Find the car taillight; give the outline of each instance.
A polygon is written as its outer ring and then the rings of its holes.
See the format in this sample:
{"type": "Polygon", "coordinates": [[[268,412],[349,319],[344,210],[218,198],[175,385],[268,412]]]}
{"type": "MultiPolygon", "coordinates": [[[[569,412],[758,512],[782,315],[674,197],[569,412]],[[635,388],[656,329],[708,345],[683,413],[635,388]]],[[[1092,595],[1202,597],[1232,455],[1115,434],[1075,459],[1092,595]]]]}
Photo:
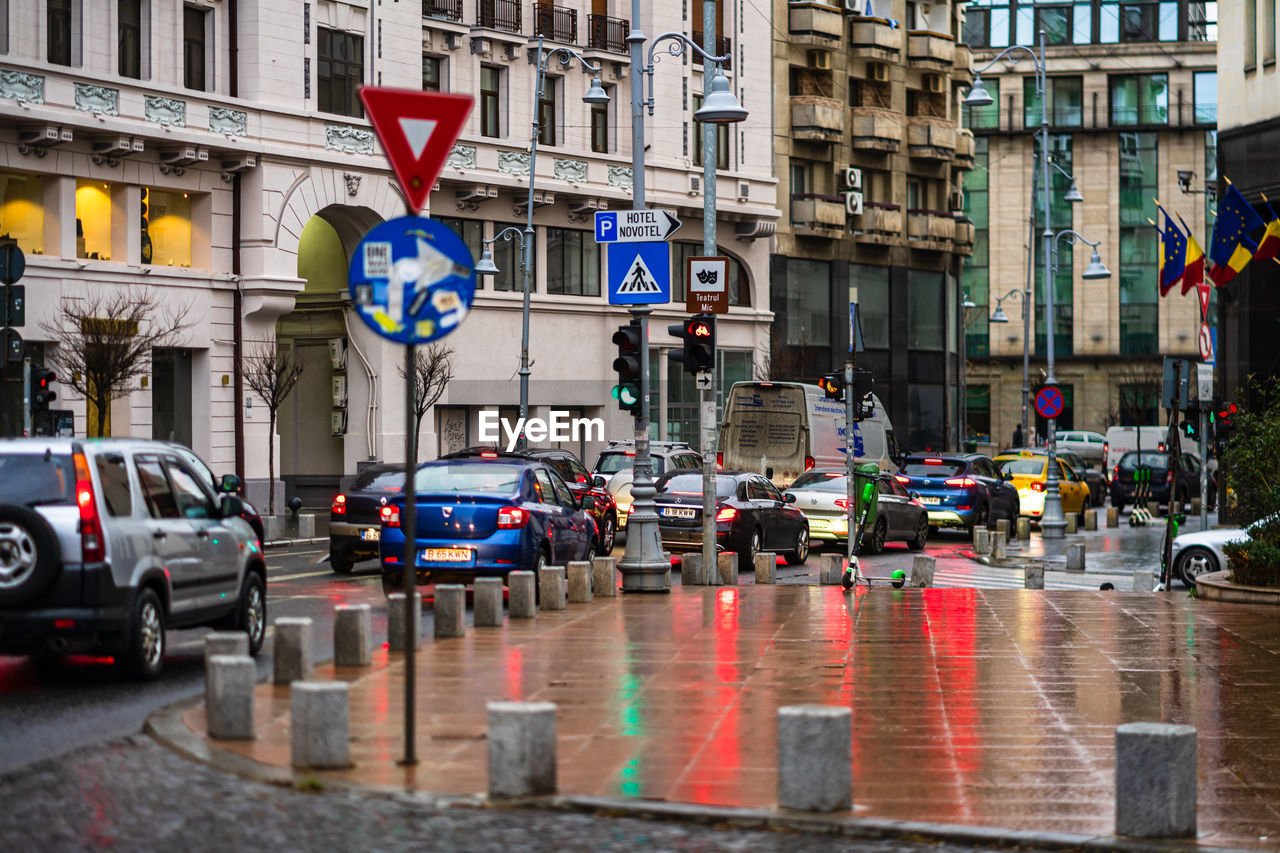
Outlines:
{"type": "Polygon", "coordinates": [[[1113,481],[1118,481],[1120,476],[1120,471],[1118,463],[1114,468],[1113,473],[1113,478],[1112,476],[1113,481]]]}
{"type": "Polygon", "coordinates": [[[76,501],[79,511],[83,563],[99,562],[105,559],[105,552],[100,519],[97,508],[88,463],[83,453],[76,453],[74,459],[76,501]]]}
{"type": "Polygon", "coordinates": [[[504,529],[523,528],[528,522],[530,517],[528,512],[522,508],[510,506],[499,508],[497,519],[497,528],[504,529]]]}
{"type": "Polygon", "coordinates": [[[899,474],[895,474],[894,476],[897,481],[901,483],[906,484],[910,483],[910,478],[899,474]]]}
{"type": "Polygon", "coordinates": [[[495,452],[489,451],[485,451],[480,454],[481,458],[488,459],[497,459],[499,455],[495,452]]]}
{"type": "Polygon", "coordinates": [[[1045,484],[1037,481],[1033,481],[1030,485],[1031,491],[1042,492],[1045,490],[1045,484]]]}
{"type": "Polygon", "coordinates": [[[723,469],[723,452],[717,452],[716,459],[716,465],[717,469],[723,469]]]}
{"type": "Polygon", "coordinates": [[[806,471],[810,470],[814,468],[816,464],[816,460],[810,456],[805,456],[804,467],[806,471]]]}
{"type": "Polygon", "coordinates": [[[343,494],[338,494],[335,497],[331,505],[331,513],[337,515],[345,514],[346,508],[346,496],[343,494]]]}
{"type": "Polygon", "coordinates": [[[848,499],[843,498],[834,499],[834,503],[836,507],[842,510],[847,510],[849,505],[848,499]]]}
{"type": "Polygon", "coordinates": [[[1173,482],[1173,475],[1172,471],[1167,471],[1165,480],[1166,484],[1173,482]]]}
{"type": "Polygon", "coordinates": [[[715,519],[717,523],[724,523],[731,522],[736,519],[738,512],[735,507],[725,506],[719,509],[715,519]]]}
{"type": "Polygon", "coordinates": [[[384,505],[380,511],[380,515],[381,523],[387,527],[400,527],[400,511],[399,507],[390,505],[384,505]]]}
{"type": "Polygon", "coordinates": [[[972,487],[976,485],[976,481],[971,478],[964,477],[962,478],[951,478],[943,480],[945,485],[957,487],[972,487]]]}

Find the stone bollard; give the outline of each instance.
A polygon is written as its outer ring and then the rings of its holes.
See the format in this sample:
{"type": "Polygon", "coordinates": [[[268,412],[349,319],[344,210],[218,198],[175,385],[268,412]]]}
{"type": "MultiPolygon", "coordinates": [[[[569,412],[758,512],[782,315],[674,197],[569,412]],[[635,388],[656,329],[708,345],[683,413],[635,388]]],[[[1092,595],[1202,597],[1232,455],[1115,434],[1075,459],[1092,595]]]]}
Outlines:
{"type": "Polygon", "coordinates": [[[1065,531],[1066,534],[1074,534],[1078,532],[1078,513],[1065,513],[1065,520],[1066,524],[1065,531]]]}
{"type": "Polygon", "coordinates": [[[786,809],[826,812],[851,809],[852,803],[851,734],[851,708],[817,705],[781,706],[778,711],[778,807],[786,809]]]}
{"type": "Polygon", "coordinates": [[[1106,528],[1117,528],[1119,525],[1119,512],[1117,507],[1112,506],[1107,508],[1106,515],[1106,528]]]}
{"type": "Polygon", "coordinates": [[[691,586],[706,585],[702,575],[701,558],[701,552],[689,552],[681,555],[681,578],[683,586],[691,586]]]}
{"type": "Polygon", "coordinates": [[[352,605],[345,604],[334,607],[334,666],[345,666],[366,667],[371,664],[372,654],[372,633],[371,606],[367,604],[352,605]]]}
{"type": "Polygon", "coordinates": [[[1067,545],[1066,558],[1066,570],[1073,572],[1084,572],[1086,569],[1086,552],[1084,543],[1071,543],[1067,545]]]}
{"type": "Polygon", "coordinates": [[[405,619],[405,593],[393,593],[388,596],[387,619],[388,649],[392,652],[403,652],[407,649],[406,636],[410,639],[415,649],[421,647],[422,636],[421,625],[421,610],[422,598],[420,593],[414,592],[413,613],[409,630],[406,630],[405,619]]]}
{"type": "Polygon", "coordinates": [[[1001,518],[996,521],[995,532],[998,533],[1004,532],[1007,541],[1010,532],[1008,519],[1001,518]]]}
{"type": "Polygon", "coordinates": [[[1195,838],[1197,826],[1196,730],[1193,726],[1158,723],[1136,722],[1118,726],[1115,733],[1115,834],[1143,838],[1195,838]]]}
{"type": "Polygon", "coordinates": [[[974,549],[977,556],[985,557],[990,555],[991,549],[991,535],[987,528],[983,527],[979,527],[975,529],[974,544],[974,549]]]}
{"type": "Polygon", "coordinates": [[[1098,529],[1097,516],[1097,509],[1086,509],[1084,513],[1084,527],[1086,531],[1093,531],[1098,529]]]}
{"type": "Polygon", "coordinates": [[[452,638],[465,636],[465,586],[458,584],[437,584],[435,588],[434,611],[434,638],[452,638]]]}
{"type": "Polygon", "coordinates": [[[545,566],[542,570],[539,580],[540,610],[566,610],[565,583],[565,568],[561,566],[545,566]]]}
{"type": "Polygon", "coordinates": [[[208,735],[213,738],[226,739],[252,739],[255,735],[254,704],[254,685],[256,677],[256,665],[253,659],[246,654],[215,654],[206,660],[206,703],[208,735]]]}
{"type": "Polygon", "coordinates": [[[1027,566],[1024,570],[1024,589],[1044,590],[1044,570],[1043,566],[1037,565],[1027,566]]]}
{"type": "Polygon", "coordinates": [[[1022,542],[1029,542],[1031,527],[1031,523],[1029,518],[1020,516],[1017,520],[1017,538],[1022,542]]]}
{"type": "Polygon", "coordinates": [[[935,558],[927,555],[914,555],[909,584],[911,588],[929,588],[933,586],[935,567],[935,558]]]}
{"type": "Polygon", "coordinates": [[[1201,501],[1199,497],[1193,497],[1190,502],[1190,507],[1189,514],[1191,515],[1198,516],[1201,511],[1201,501]]]}
{"type": "Polygon", "coordinates": [[[226,655],[249,656],[248,636],[246,632],[234,631],[222,632],[216,631],[205,635],[204,648],[205,682],[206,696],[209,688],[208,672],[210,659],[215,655],[226,655]]]}
{"type": "Polygon", "coordinates": [[[717,556],[717,564],[719,585],[732,586],[737,586],[739,581],[738,553],[734,552],[720,552],[717,556]]]}
{"type": "Polygon", "coordinates": [[[535,617],[537,608],[536,603],[536,580],[533,572],[527,570],[511,571],[507,580],[509,596],[508,605],[508,616],[512,619],[527,619],[535,617]]]}
{"type": "Polygon", "coordinates": [[[776,555],[771,552],[762,552],[755,555],[754,562],[755,584],[777,584],[776,565],[776,555]]]}
{"type": "Polygon", "coordinates": [[[574,561],[568,563],[566,568],[568,583],[568,602],[573,603],[589,603],[593,600],[592,581],[592,566],[590,562],[584,561],[574,561]]]}
{"type": "Polygon", "coordinates": [[[610,556],[596,557],[592,562],[592,587],[594,595],[604,597],[617,597],[616,559],[610,556]]]}
{"type": "Polygon", "coordinates": [[[845,554],[822,554],[820,564],[820,585],[841,585],[845,563],[845,554]]]}
{"type": "Polygon", "coordinates": [[[319,769],[339,769],[349,767],[349,715],[348,684],[344,682],[318,682],[296,681],[291,684],[291,763],[296,768],[319,769]]]}
{"type": "Polygon", "coordinates": [[[548,702],[521,702],[499,701],[488,703],[488,758],[489,794],[491,798],[536,796],[555,793],[557,785],[556,768],[556,705],[548,702]]]}
{"type": "Polygon", "coordinates": [[[312,622],[311,618],[283,617],[275,620],[275,635],[273,665],[273,680],[275,684],[286,684],[296,681],[305,681],[312,676],[312,622]]]}
{"type": "Polygon", "coordinates": [[[992,550],[991,559],[996,560],[1004,560],[1007,556],[1007,535],[1004,531],[998,530],[992,535],[992,550]]]}
{"type": "Polygon", "coordinates": [[[474,586],[473,623],[475,627],[501,627],[503,623],[503,606],[502,602],[503,582],[500,577],[481,577],[475,579],[474,586]]]}
{"type": "Polygon", "coordinates": [[[1150,592],[1154,591],[1155,583],[1155,575],[1153,571],[1148,569],[1135,569],[1133,573],[1133,591],[1138,592],[1150,592]]]}
{"type": "Polygon", "coordinates": [[[1158,501],[1148,500],[1147,507],[1150,515],[1154,518],[1159,516],[1159,508],[1160,506],[1158,501]]]}

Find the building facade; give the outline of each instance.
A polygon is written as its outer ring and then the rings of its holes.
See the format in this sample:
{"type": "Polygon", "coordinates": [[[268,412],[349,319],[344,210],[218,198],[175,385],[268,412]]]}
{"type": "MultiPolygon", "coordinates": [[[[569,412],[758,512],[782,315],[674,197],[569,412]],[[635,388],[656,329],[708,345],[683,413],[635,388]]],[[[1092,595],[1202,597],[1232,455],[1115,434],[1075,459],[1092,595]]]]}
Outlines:
{"type": "MultiPolygon", "coordinates": [[[[471,93],[477,102],[425,212],[452,225],[479,258],[484,242],[507,226],[526,227],[533,110],[540,116],[533,214],[530,415],[544,417],[550,407],[606,420],[606,439],[632,436],[632,422],[610,398],[613,331],[629,314],[607,304],[604,255],[591,237],[591,214],[631,205],[629,4],[619,0],[546,4],[523,0],[329,1],[278,4],[248,0],[0,1],[0,225],[27,253],[27,353],[39,364],[58,342],[40,331],[62,300],[129,287],[143,288],[198,318],[172,352],[154,352],[146,376],[110,407],[111,434],[173,438],[193,446],[219,471],[241,472],[254,498],[266,487],[268,442],[275,442],[279,477],[310,505],[321,504],[367,460],[403,460],[405,441],[403,351],[363,326],[349,306],[346,272],[353,249],[369,228],[406,210],[357,98],[360,84],[471,93]],[[303,377],[280,410],[276,436],[269,435],[267,410],[244,386],[246,360],[271,343],[303,359],[303,377]],[[596,108],[581,101],[593,79],[575,63],[547,62],[543,95],[534,99],[538,36],[546,48],[571,47],[599,66],[611,103],[596,108]]],[[[732,261],[731,309],[720,324],[721,379],[746,378],[767,344],[770,325],[767,234],[777,215],[771,157],[747,142],[769,128],[769,34],[730,6],[721,14],[732,89],[752,115],[725,135],[718,199],[719,247],[732,261]]],[[[683,258],[701,252],[701,173],[693,115],[702,87],[701,64],[684,55],[655,63],[655,113],[646,126],[648,205],[675,210],[686,224],[673,238],[674,300],[651,314],[654,435],[685,436],[696,417],[695,394],[669,359],[665,324],[684,317],[683,258]]],[[[479,412],[490,408],[516,420],[523,292],[519,240],[493,244],[499,275],[481,282],[469,319],[446,342],[454,351],[454,382],[420,427],[421,459],[480,440],[479,412]]],[[[645,34],[699,29],[702,8],[670,1],[645,3],[645,34]]],[[[62,386],[58,405],[72,412],[77,436],[85,433],[86,404],[62,386]]],[[[3,397],[17,416],[23,403],[11,377],[3,397]]],[[[591,461],[600,441],[565,443],[591,461]]]]}
{"type": "MultiPolygon", "coordinates": [[[[1179,287],[1160,298],[1156,199],[1184,222],[1207,248],[1216,200],[1204,191],[1214,180],[1217,99],[1215,3],[1184,0],[1152,2],[1025,3],[982,0],[967,5],[963,39],[974,48],[974,69],[980,69],[1008,45],[1038,45],[1039,30],[1045,30],[1051,173],[1049,227],[1054,235],[1071,228],[1096,242],[1110,278],[1081,280],[1092,250],[1059,238],[1053,300],[1055,372],[1067,405],[1056,428],[1104,431],[1109,425],[1164,422],[1158,402],[1162,355],[1196,358],[1200,311],[1194,291],[1183,296],[1179,287]],[[1067,200],[1073,182],[1083,200],[1067,200]]],[[[975,168],[966,178],[965,205],[977,231],[974,252],[964,265],[963,288],[974,307],[966,312],[967,433],[973,443],[1008,447],[1015,428],[1027,412],[1027,436],[1046,434],[1046,425],[1023,395],[1023,348],[1030,350],[1029,395],[1033,398],[1045,376],[1047,344],[1043,233],[1045,229],[1037,135],[1042,119],[1033,60],[1017,50],[981,77],[994,102],[988,107],[964,109],[963,124],[975,133],[975,168]],[[1024,338],[1025,310],[1033,311],[1031,339],[1024,338]],[[1022,305],[1031,261],[1031,306],[1022,305]],[[1007,316],[1008,323],[991,322],[992,316],[1007,316]]],[[[1211,324],[1217,309],[1216,297],[1209,306],[1211,324]]]]}
{"type": "Polygon", "coordinates": [[[961,174],[972,165],[974,137],[957,127],[962,89],[970,84],[971,51],[959,41],[962,3],[863,2],[775,2],[773,9],[778,31],[774,46],[774,153],[782,216],[771,266],[772,307],[776,315],[768,372],[774,378],[815,382],[823,373],[843,367],[850,343],[849,303],[859,306],[866,350],[855,355],[859,366],[874,370],[876,392],[889,411],[899,443],[912,450],[955,448],[959,441],[961,360],[958,276],[962,257],[972,250],[973,228],[961,214],[961,174]]]}

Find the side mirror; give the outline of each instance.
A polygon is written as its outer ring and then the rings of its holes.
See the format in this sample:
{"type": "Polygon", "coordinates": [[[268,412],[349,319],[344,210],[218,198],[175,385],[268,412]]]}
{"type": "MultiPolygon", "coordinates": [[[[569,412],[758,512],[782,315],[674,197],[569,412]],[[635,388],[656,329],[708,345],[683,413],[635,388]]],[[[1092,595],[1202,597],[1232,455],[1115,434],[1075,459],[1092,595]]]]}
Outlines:
{"type": "Polygon", "coordinates": [[[796,502],[797,498],[795,494],[789,491],[784,493],[783,497],[785,502],[789,504],[792,504],[796,502]]]}
{"type": "Polygon", "coordinates": [[[920,500],[920,493],[914,490],[909,492],[909,497],[914,500],[920,500]]]}
{"type": "Polygon", "coordinates": [[[602,475],[596,475],[592,477],[591,483],[594,487],[605,488],[608,481],[602,475]]]}
{"type": "Polygon", "coordinates": [[[239,477],[233,474],[226,474],[222,476],[218,485],[218,491],[226,493],[234,493],[239,491],[241,484],[239,477]]]}
{"type": "Polygon", "coordinates": [[[224,518],[239,517],[244,511],[243,501],[234,495],[224,495],[220,498],[219,507],[220,517],[224,518]]]}

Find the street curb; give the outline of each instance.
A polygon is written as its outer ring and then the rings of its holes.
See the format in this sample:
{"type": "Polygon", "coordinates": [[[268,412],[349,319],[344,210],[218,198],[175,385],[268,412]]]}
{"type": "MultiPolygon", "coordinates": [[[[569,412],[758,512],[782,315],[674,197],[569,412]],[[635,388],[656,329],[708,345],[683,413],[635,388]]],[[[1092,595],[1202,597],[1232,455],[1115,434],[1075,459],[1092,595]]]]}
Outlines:
{"type": "Polygon", "coordinates": [[[270,550],[292,546],[321,544],[329,542],[329,537],[315,537],[311,538],[287,539],[269,541],[263,544],[264,550],[270,550]]]}
{"type": "Polygon", "coordinates": [[[198,696],[172,703],[159,709],[151,714],[144,725],[143,732],[159,744],[182,757],[210,766],[216,769],[241,778],[268,784],[292,787],[296,778],[292,770],[265,765],[218,747],[186,726],[182,719],[182,713],[204,701],[198,696]]]}

